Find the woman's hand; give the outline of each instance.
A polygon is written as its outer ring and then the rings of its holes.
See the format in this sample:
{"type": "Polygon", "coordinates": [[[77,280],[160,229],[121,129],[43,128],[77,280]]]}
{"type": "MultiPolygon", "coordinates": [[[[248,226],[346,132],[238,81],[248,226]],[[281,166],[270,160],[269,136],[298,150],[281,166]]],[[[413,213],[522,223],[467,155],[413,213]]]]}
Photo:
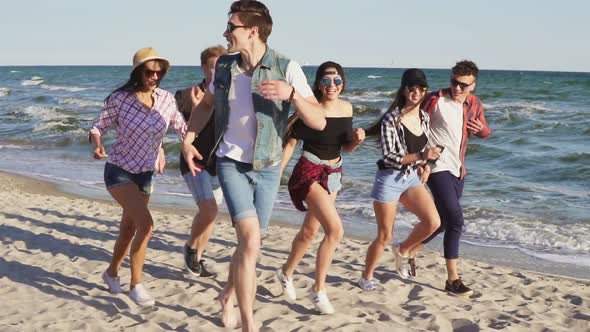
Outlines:
{"type": "Polygon", "coordinates": [[[420,178],[421,183],[423,183],[423,184],[427,182],[430,174],[430,166],[427,164],[418,167],[418,174],[420,178]]]}
{"type": "Polygon", "coordinates": [[[437,146],[438,147],[429,148],[425,149],[421,154],[422,160],[426,161],[431,160],[437,160],[442,152],[442,148],[437,146]]]}
{"type": "Polygon", "coordinates": [[[355,134],[354,141],[356,145],[360,145],[365,139],[365,133],[364,129],[360,128],[358,128],[355,130],[355,134]]]}
{"type": "Polygon", "coordinates": [[[95,148],[93,152],[93,158],[99,160],[108,156],[104,147],[102,144],[98,144],[95,148]]]}
{"type": "Polygon", "coordinates": [[[162,175],[164,172],[166,161],[165,153],[163,148],[160,148],[159,151],[157,166],[157,170],[158,174],[162,175]]]}

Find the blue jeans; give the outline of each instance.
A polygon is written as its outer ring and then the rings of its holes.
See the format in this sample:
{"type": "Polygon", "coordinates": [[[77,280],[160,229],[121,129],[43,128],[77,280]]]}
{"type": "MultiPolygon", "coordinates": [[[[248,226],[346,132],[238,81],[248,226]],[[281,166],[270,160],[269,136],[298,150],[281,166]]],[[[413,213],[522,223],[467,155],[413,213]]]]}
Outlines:
{"type": "Polygon", "coordinates": [[[378,170],[375,176],[371,197],[376,201],[386,203],[399,201],[400,196],[406,191],[422,184],[415,170],[411,172],[407,179],[403,178],[404,172],[391,168],[386,169],[378,170]]]}
{"type": "Polygon", "coordinates": [[[104,170],[104,180],[107,190],[121,185],[134,183],[143,194],[150,195],[153,191],[153,182],[154,172],[152,171],[142,172],[138,174],[135,174],[128,172],[116,165],[106,162],[104,170]]]}
{"type": "Polygon", "coordinates": [[[217,176],[211,176],[205,169],[199,173],[193,176],[190,172],[186,173],[183,177],[194,199],[197,204],[209,200],[215,200],[218,205],[223,201],[223,198],[217,176]]]}
{"type": "Polygon", "coordinates": [[[257,171],[253,169],[253,164],[247,163],[239,162],[229,158],[223,157],[217,159],[217,173],[226,203],[232,219],[232,223],[235,223],[246,218],[254,217],[258,219],[261,235],[264,235],[267,231],[272,211],[277,194],[280,182],[280,164],[272,166],[265,167],[257,171]]]}

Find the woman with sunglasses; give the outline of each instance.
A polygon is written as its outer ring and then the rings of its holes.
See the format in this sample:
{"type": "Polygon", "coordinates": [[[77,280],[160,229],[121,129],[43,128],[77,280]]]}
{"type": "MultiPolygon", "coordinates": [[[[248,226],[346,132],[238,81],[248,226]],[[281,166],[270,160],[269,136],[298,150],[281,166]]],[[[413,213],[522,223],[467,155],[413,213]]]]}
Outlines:
{"type": "MultiPolygon", "coordinates": [[[[413,229],[404,242],[393,245],[395,260],[395,267],[401,277],[406,278],[408,273],[403,260],[414,256],[424,240],[428,238],[440,226],[440,219],[433,201],[424,184],[427,180],[429,166],[427,162],[436,160],[442,151],[441,147],[427,148],[430,131],[428,115],[421,110],[420,106],[425,97],[428,86],[425,74],[420,69],[408,69],[402,74],[401,83],[394,101],[380,121],[367,130],[367,135],[375,134],[380,126],[381,144],[383,156],[377,163],[378,167],[371,196],[374,200],[374,208],[378,230],[377,238],[370,244],[366,257],[365,268],[358,285],[367,292],[380,288],[380,284],[373,276],[376,265],[386,246],[391,242],[394,222],[400,200],[405,208],[416,215],[420,221],[413,229]]],[[[410,268],[410,275],[415,275],[415,271],[410,268]]]]}
{"type": "Polygon", "coordinates": [[[93,155],[95,159],[109,158],[105,164],[104,177],[105,184],[110,194],[123,208],[119,235],[116,241],[111,262],[108,268],[102,276],[111,293],[123,293],[118,275],[119,270],[126,255],[130,251],[131,278],[129,295],[139,306],[154,305],[156,301],[142,284],[142,272],[148,243],[153,229],[153,220],[147,205],[152,191],[152,180],[159,151],[169,125],[173,126],[178,135],[182,137],[186,131],[186,125],[182,115],[177,109],[175,100],[172,94],[158,87],[169,68],[169,62],[163,58],[152,48],[143,48],[136,52],[133,58],[133,65],[129,80],[122,86],[113,91],[105,100],[105,106],[90,131],[90,139],[94,146],[93,155]],[[108,157],[102,142],[102,136],[113,126],[116,131],[116,140],[108,157]]]}
{"type": "Polygon", "coordinates": [[[352,124],[353,109],[351,104],[338,98],[345,88],[346,82],[343,69],[339,64],[330,61],[322,64],[317,68],[313,91],[321,106],[327,123],[324,129],[320,131],[309,128],[295,116],[291,116],[285,142],[281,168],[283,172],[293,153],[298,140],[303,140],[303,152],[291,175],[288,186],[292,202],[298,210],[307,211],[301,228],[292,243],[292,248],[286,263],[275,272],[288,298],[296,301],[296,292],[293,285],[293,273],[321,226],[325,234],[317,252],[316,259],[315,281],[310,297],[316,308],[321,314],[330,314],[335,311],[326,294],[325,279],[335,250],[343,235],[342,223],[335,206],[336,195],[341,186],[342,159],[341,150],[352,153],[365,139],[364,129],[359,128],[353,131],[352,124]]]}

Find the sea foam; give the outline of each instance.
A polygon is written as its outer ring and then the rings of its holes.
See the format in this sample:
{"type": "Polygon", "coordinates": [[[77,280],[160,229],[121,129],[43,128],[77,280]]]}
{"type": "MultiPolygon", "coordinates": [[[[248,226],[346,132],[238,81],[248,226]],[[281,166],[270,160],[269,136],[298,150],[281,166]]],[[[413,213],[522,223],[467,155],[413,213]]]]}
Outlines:
{"type": "Polygon", "coordinates": [[[42,83],[41,88],[52,91],[57,91],[61,90],[71,92],[77,92],[87,90],[90,88],[76,87],[60,86],[43,84],[42,83]]]}

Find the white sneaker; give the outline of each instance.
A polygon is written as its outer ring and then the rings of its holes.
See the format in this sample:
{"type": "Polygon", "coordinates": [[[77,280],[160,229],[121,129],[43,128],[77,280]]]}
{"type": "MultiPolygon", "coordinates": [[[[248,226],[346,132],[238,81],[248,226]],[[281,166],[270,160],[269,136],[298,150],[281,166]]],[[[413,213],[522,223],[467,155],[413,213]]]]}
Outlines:
{"type": "Polygon", "coordinates": [[[332,305],[329,300],[325,291],[325,290],[320,291],[316,293],[312,290],[310,293],[310,298],[312,302],[318,311],[322,314],[332,314],[336,311],[332,305]]]}
{"type": "Polygon", "coordinates": [[[400,244],[395,242],[392,246],[393,252],[394,253],[395,267],[397,271],[401,278],[405,279],[408,278],[408,273],[407,268],[404,267],[404,260],[408,259],[407,258],[407,257],[402,256],[400,252],[400,244]]]}
{"type": "Polygon", "coordinates": [[[108,271],[105,271],[102,276],[103,281],[106,283],[108,287],[110,292],[114,294],[120,293],[124,292],[120,284],[120,279],[118,276],[114,277],[109,276],[107,272],[108,271]]]}
{"type": "Polygon", "coordinates": [[[283,292],[290,300],[295,301],[296,299],[296,292],[293,284],[293,280],[286,277],[283,272],[281,267],[279,267],[276,271],[276,275],[282,287],[283,292]]]}
{"type": "Polygon", "coordinates": [[[130,290],[129,294],[130,298],[140,306],[151,306],[155,305],[155,300],[148,292],[142,284],[136,284],[135,287],[130,290]]]}

